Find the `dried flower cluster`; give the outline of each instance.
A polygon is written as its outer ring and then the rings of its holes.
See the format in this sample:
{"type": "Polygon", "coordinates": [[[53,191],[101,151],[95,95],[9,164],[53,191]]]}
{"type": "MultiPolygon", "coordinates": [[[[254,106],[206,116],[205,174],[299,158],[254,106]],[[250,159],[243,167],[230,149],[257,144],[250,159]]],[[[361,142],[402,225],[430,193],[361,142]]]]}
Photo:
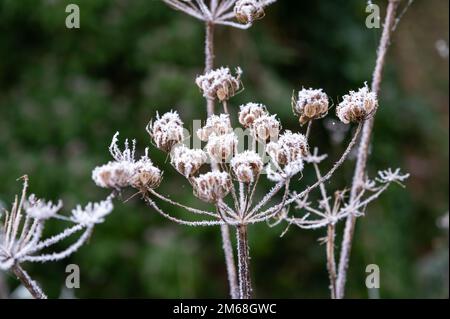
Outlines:
{"type": "Polygon", "coordinates": [[[359,122],[368,119],[376,110],[378,106],[378,102],[377,97],[375,93],[370,91],[367,85],[356,91],[350,91],[350,93],[344,96],[342,102],[337,106],[336,111],[337,115],[342,122],[346,124],[353,122],[359,122]]]}
{"type": "Polygon", "coordinates": [[[308,122],[312,120],[317,119],[324,117],[328,113],[329,103],[327,95],[320,89],[313,89],[303,89],[299,91],[297,99],[293,96],[292,101],[292,107],[294,112],[299,118],[300,125],[303,125],[308,122]]]}
{"type": "Polygon", "coordinates": [[[237,20],[241,23],[245,24],[252,23],[256,20],[261,19],[264,15],[264,11],[263,6],[261,1],[255,0],[238,0],[235,5],[234,10],[235,15],[237,20]]]}
{"type": "Polygon", "coordinates": [[[202,92],[204,97],[210,99],[216,99],[216,98],[220,101],[224,101],[235,95],[238,91],[240,87],[240,82],[242,71],[239,67],[236,69],[235,76],[232,75],[228,67],[222,67],[215,70],[212,70],[203,75],[198,76],[196,79],[196,85],[200,88],[202,92]]]}

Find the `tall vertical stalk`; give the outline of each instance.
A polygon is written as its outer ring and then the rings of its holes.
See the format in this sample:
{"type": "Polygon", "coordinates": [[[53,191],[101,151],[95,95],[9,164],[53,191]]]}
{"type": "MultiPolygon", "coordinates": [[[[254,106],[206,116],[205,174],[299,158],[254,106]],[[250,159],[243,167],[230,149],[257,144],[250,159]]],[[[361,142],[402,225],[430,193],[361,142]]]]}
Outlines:
{"type": "MultiPolygon", "coordinates": [[[[230,296],[233,300],[238,298],[238,289],[236,269],[233,252],[232,244],[230,238],[229,229],[228,225],[225,224],[220,226],[221,230],[222,244],[224,252],[228,280],[229,284],[230,296]]],[[[212,70],[214,65],[214,23],[208,20],[205,25],[206,32],[205,39],[205,68],[204,72],[206,73],[212,70]]],[[[213,99],[207,99],[207,116],[210,116],[214,114],[214,109],[215,107],[213,99]]]]}
{"type": "MultiPolygon", "coordinates": [[[[385,21],[382,34],[377,53],[376,65],[373,73],[371,90],[377,94],[379,94],[386,54],[389,46],[393,27],[395,20],[396,13],[400,0],[389,0],[385,21]]],[[[357,158],[351,190],[350,197],[350,204],[354,201],[361,189],[361,185],[363,185],[369,152],[369,147],[375,118],[375,114],[364,122],[362,134],[359,146],[357,158]]],[[[348,267],[356,221],[356,215],[350,214],[346,221],[340,257],[337,284],[337,298],[344,298],[344,293],[348,267]]]]}
{"type": "Polygon", "coordinates": [[[252,291],[250,273],[250,260],[249,251],[248,238],[247,225],[239,225],[236,227],[237,239],[238,259],[239,277],[239,299],[250,299],[252,296],[252,291]]]}

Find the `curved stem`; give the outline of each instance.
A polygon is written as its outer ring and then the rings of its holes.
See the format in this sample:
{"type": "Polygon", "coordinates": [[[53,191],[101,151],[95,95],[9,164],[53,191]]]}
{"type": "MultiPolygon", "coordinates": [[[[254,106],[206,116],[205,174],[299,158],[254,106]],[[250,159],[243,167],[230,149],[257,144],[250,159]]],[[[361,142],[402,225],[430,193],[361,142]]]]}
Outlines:
{"type": "MultiPolygon", "coordinates": [[[[377,53],[377,59],[372,81],[372,91],[379,95],[382,76],[387,50],[389,46],[392,31],[392,27],[395,21],[395,17],[399,2],[399,0],[389,0],[383,31],[377,53]]],[[[367,162],[372,131],[375,117],[375,112],[372,117],[364,122],[363,132],[359,146],[357,159],[350,196],[350,203],[355,199],[363,183],[367,162]]],[[[347,272],[356,220],[355,214],[351,214],[347,217],[342,244],[340,257],[337,284],[337,298],[343,298],[344,294],[347,272]]]]}

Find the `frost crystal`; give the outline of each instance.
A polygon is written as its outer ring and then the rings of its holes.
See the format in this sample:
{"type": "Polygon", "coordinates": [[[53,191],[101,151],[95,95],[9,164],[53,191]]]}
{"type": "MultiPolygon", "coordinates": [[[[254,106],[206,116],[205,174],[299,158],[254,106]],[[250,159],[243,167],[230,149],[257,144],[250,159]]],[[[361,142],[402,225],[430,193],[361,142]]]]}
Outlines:
{"type": "Polygon", "coordinates": [[[370,91],[367,85],[358,90],[357,92],[353,91],[343,97],[343,101],[338,105],[336,109],[336,113],[339,118],[343,123],[348,124],[351,122],[359,122],[368,118],[375,112],[378,106],[378,102],[377,97],[375,93],[370,91]]]}
{"type": "Polygon", "coordinates": [[[221,67],[221,68],[213,70],[203,75],[198,76],[196,79],[196,83],[203,93],[204,98],[213,99],[217,98],[221,101],[229,100],[228,99],[236,94],[240,87],[240,79],[242,74],[242,70],[238,67],[236,70],[236,76],[232,76],[229,67],[221,67]]]}
{"type": "Polygon", "coordinates": [[[293,98],[292,103],[292,107],[295,114],[299,117],[299,121],[301,125],[302,125],[312,120],[320,118],[325,116],[328,111],[329,103],[327,95],[320,89],[303,89],[298,92],[298,99],[293,98]]]}

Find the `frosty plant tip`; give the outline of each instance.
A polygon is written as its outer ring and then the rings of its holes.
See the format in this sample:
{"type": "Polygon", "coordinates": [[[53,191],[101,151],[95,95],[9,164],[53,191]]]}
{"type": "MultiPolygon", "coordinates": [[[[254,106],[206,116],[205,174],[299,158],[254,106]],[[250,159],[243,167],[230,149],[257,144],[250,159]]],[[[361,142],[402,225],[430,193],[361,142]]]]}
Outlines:
{"type": "Polygon", "coordinates": [[[77,206],[69,217],[58,214],[62,206],[62,201],[55,203],[38,198],[33,194],[27,197],[28,177],[23,175],[23,187],[21,196],[15,198],[11,210],[2,212],[0,228],[0,269],[4,271],[12,271],[35,298],[47,298],[40,287],[29,276],[22,268],[21,264],[27,262],[40,262],[57,261],[69,256],[81,247],[91,235],[95,225],[103,222],[105,217],[113,210],[112,196],[98,203],[89,203],[86,207],[77,206]],[[47,238],[43,238],[44,225],[51,219],[58,220],[68,223],[68,227],[58,234],[47,238]],[[81,231],[81,234],[76,241],[62,251],[49,251],[52,246],[81,231]]]}

